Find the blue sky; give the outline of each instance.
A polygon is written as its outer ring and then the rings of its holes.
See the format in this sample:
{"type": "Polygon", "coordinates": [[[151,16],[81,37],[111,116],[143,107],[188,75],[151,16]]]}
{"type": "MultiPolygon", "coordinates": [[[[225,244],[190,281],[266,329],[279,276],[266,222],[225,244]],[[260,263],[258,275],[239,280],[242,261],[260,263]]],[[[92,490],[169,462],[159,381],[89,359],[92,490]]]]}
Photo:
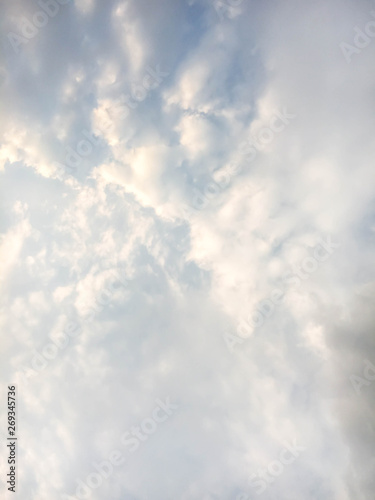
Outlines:
{"type": "MultiPolygon", "coordinates": [[[[375,5],[367,0],[343,1],[159,0],[71,0],[66,3],[18,0],[1,4],[0,111],[1,247],[1,400],[5,402],[8,383],[18,385],[18,497],[23,499],[204,500],[372,500],[374,488],[375,405],[374,273],[374,97],[375,5]],[[124,459],[115,464],[114,451],[124,459]]],[[[1,481],[1,496],[12,498],[1,481]]],[[[2,461],[0,473],[4,479],[7,469],[2,461]]],[[[7,410],[0,404],[3,422],[7,410]]]]}

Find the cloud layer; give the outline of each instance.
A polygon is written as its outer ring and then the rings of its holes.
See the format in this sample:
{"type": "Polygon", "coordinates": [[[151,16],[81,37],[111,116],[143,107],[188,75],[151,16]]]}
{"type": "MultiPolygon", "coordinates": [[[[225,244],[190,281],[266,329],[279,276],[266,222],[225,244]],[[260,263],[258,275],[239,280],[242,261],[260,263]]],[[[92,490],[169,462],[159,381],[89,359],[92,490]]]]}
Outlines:
{"type": "Polygon", "coordinates": [[[33,500],[77,498],[132,500],[242,500],[262,497],[267,500],[372,500],[374,488],[375,403],[374,272],[375,220],[374,187],[374,41],[370,1],[258,2],[246,0],[176,2],[72,0],[65,3],[16,1],[1,6],[2,52],[0,62],[0,174],[2,182],[1,232],[2,328],[1,399],[5,401],[8,383],[18,385],[18,497],[33,500]],[[165,422],[157,408],[169,398],[173,408],[165,422]],[[304,451],[284,453],[294,443],[304,451]]]}

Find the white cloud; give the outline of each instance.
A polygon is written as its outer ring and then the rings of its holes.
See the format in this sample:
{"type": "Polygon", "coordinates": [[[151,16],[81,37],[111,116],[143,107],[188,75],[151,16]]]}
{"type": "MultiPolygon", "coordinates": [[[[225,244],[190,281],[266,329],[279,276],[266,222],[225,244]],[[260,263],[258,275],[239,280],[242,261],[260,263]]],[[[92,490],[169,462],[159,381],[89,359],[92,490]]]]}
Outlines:
{"type": "MultiPolygon", "coordinates": [[[[311,500],[372,498],[373,406],[372,385],[355,394],[349,376],[362,374],[364,359],[374,359],[373,324],[374,249],[372,65],[373,41],[348,65],[338,45],[353,36],[353,26],[366,24],[370,5],[365,1],[345,6],[338,2],[303,5],[295,1],[269,5],[243,2],[239,16],[221,21],[209,1],[178,4],[172,0],[156,4],[143,0],[106,3],[83,1],[63,9],[17,56],[7,48],[2,62],[7,75],[0,88],[3,103],[0,152],[2,182],[1,261],[4,303],[0,316],[3,333],[2,398],[8,383],[18,382],[20,447],[18,487],[21,497],[58,499],[76,492],[78,478],[86,481],[95,461],[105,460],[113,449],[120,449],[128,461],[92,492],[92,499],[236,498],[239,493],[254,495],[249,478],[277,458],[286,441],[296,438],[307,450],[266,491],[279,499],[304,498],[311,500]],[[131,455],[121,441],[121,435],[150,415],[158,399],[169,396],[180,409],[131,455]],[[250,316],[277,287],[286,294],[264,323],[230,353],[221,334],[235,333],[239,323],[250,316]],[[66,163],[67,147],[76,151],[86,132],[96,131],[103,140],[82,157],[73,177],[56,171],[54,162],[66,163]],[[144,79],[149,66],[169,74],[122,115],[117,104],[144,79]],[[254,157],[243,155],[242,142],[259,138],[285,110],[295,116],[267,143],[259,146],[254,157]],[[322,237],[341,244],[304,279],[295,277],[322,237]],[[50,360],[45,357],[46,344],[68,340],[50,360]],[[131,278],[125,286],[113,284],[115,274],[131,278]],[[231,171],[229,180],[220,184],[219,173],[231,171]]],[[[4,8],[3,27],[10,30],[11,16],[34,15],[25,1],[4,8]]]]}

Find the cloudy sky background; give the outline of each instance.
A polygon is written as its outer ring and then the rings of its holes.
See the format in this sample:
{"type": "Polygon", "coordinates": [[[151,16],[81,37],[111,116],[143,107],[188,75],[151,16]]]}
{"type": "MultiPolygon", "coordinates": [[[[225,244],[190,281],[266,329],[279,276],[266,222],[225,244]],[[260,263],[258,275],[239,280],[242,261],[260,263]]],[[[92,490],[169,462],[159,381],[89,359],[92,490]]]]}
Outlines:
{"type": "MultiPolygon", "coordinates": [[[[106,460],[114,449],[122,452],[126,461],[89,496],[94,500],[249,500],[373,500],[375,473],[375,380],[355,391],[351,376],[363,376],[366,359],[375,364],[374,311],[375,285],[374,251],[375,241],[374,157],[375,153],[375,37],[346,59],[340,43],[354,44],[355,30],[374,20],[375,3],[362,0],[273,1],[239,0],[218,5],[212,0],[70,0],[28,41],[13,49],[8,33],[22,34],[25,24],[41,8],[35,0],[1,2],[0,114],[1,242],[1,422],[0,434],[4,444],[7,384],[18,385],[18,497],[27,500],[74,498],[78,481],[95,471],[92,462],[106,460]],[[122,434],[151,415],[158,399],[168,398],[179,408],[132,454],[120,440],[122,434]],[[284,290],[284,297],[268,319],[231,349],[227,339],[275,288],[284,290]],[[280,451],[294,439],[306,449],[258,496],[250,478],[278,458],[280,451]],[[37,355],[72,322],[81,326],[77,335],[41,370],[30,371],[37,355]],[[338,246],[305,280],[286,281],[327,237],[338,246]],[[254,155],[244,153],[244,142],[258,139],[260,131],[283,111],[294,118],[254,155]],[[67,150],[85,139],[84,130],[101,140],[74,170],[65,167],[67,150]],[[165,73],[159,84],[144,95],[141,85],[151,66],[165,73]],[[132,92],[143,97],[125,112],[118,102],[132,92]],[[110,284],[111,292],[106,304],[92,312],[110,284]],[[128,277],[124,286],[114,277],[128,277]]],[[[8,497],[4,484],[7,469],[2,451],[0,494],[8,497]]]]}

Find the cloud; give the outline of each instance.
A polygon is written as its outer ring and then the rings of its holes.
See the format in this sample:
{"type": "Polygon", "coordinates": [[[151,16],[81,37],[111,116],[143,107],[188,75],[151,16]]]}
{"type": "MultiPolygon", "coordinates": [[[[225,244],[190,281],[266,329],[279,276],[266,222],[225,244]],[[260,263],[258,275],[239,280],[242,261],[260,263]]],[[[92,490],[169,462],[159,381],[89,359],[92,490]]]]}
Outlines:
{"type": "Polygon", "coordinates": [[[84,1],[66,4],[16,55],[5,34],[21,28],[20,17],[32,19],[37,5],[22,1],[2,7],[3,53],[0,60],[2,217],[0,221],[3,304],[0,314],[2,329],[1,397],[5,400],[7,384],[17,383],[19,447],[19,493],[22,498],[53,500],[76,495],[79,481],[88,482],[96,463],[107,460],[113,450],[120,450],[126,461],[92,491],[91,499],[243,499],[255,496],[252,478],[261,476],[292,439],[306,450],[268,486],[264,498],[321,500],[372,499],[373,484],[374,406],[372,372],[366,372],[366,360],[375,364],[373,334],[374,251],[373,152],[373,40],[347,63],[339,44],[352,41],[354,27],[367,25],[371,4],[365,1],[344,5],[339,2],[257,4],[248,0],[235,7],[241,13],[220,19],[212,2],[84,1]],[[157,401],[169,397],[179,410],[144,441],[137,451],[131,454],[120,437],[151,416],[157,401]],[[222,334],[238,335],[237,325],[253,316],[277,288],[284,296],[260,325],[230,351],[222,334]],[[302,278],[320,241],[330,239],[339,244],[331,256],[302,278]],[[149,71],[156,73],[155,85],[147,87],[149,71]]]}

